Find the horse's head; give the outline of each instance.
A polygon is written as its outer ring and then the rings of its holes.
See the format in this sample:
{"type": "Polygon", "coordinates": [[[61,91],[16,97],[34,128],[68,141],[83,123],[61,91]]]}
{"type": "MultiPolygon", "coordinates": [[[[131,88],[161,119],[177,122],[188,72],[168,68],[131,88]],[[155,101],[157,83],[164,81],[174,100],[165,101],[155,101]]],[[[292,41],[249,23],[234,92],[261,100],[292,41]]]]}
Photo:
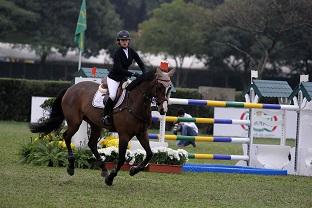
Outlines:
{"type": "Polygon", "coordinates": [[[157,103],[159,113],[162,115],[164,115],[168,110],[168,101],[170,97],[171,87],[172,89],[172,83],[170,78],[172,77],[175,71],[175,69],[172,69],[172,70],[168,72],[164,72],[157,68],[155,75],[155,85],[153,86],[154,90],[154,96],[156,100],[156,105],[157,103]]]}

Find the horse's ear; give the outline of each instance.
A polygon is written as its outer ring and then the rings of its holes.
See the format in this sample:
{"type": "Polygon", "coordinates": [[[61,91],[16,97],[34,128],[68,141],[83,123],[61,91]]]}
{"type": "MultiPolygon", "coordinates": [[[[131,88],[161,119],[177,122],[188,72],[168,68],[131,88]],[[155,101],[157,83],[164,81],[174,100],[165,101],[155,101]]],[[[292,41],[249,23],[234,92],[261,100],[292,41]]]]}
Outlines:
{"type": "Polygon", "coordinates": [[[169,77],[172,77],[176,70],[176,68],[171,69],[168,73],[169,77]]]}

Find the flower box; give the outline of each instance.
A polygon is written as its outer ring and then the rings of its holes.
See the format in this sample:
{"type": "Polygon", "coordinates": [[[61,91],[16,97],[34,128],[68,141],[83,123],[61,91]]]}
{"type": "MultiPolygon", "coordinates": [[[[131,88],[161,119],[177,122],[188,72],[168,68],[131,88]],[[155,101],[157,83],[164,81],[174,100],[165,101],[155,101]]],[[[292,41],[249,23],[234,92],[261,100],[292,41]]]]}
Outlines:
{"type": "Polygon", "coordinates": [[[166,173],[181,173],[182,171],[182,166],[178,165],[174,165],[160,164],[156,164],[150,163],[148,167],[147,166],[147,171],[151,172],[166,173]]]}
{"type": "MultiPolygon", "coordinates": [[[[117,164],[116,164],[113,162],[105,162],[105,164],[106,168],[110,170],[114,168],[117,164]]],[[[128,171],[130,169],[131,165],[127,163],[123,163],[125,164],[121,167],[121,170],[128,171]]]]}
{"type": "MultiPolygon", "coordinates": [[[[166,173],[181,173],[182,171],[182,166],[178,165],[174,165],[160,164],[155,164],[151,163],[146,167],[145,171],[149,172],[166,173]]],[[[128,171],[131,167],[133,165],[126,163],[122,166],[121,170],[128,171]]],[[[106,162],[105,164],[107,169],[113,169],[115,165],[115,163],[111,162],[106,162]]]]}

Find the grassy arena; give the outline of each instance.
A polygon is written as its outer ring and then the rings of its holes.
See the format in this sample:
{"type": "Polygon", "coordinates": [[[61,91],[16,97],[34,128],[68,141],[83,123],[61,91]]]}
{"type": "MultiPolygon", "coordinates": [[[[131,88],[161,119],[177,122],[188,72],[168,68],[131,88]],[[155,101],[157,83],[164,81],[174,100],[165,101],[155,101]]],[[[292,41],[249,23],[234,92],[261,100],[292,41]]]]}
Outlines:
{"type": "MultiPolygon", "coordinates": [[[[291,176],[264,176],[225,174],[202,173],[198,174],[194,173],[172,174],[140,173],[136,176],[130,177],[127,172],[121,171],[111,188],[105,185],[97,170],[77,169],[75,176],[71,177],[67,175],[65,168],[53,168],[19,164],[18,150],[23,143],[28,142],[31,135],[27,128],[27,123],[7,122],[0,122],[0,194],[0,207],[30,207],[34,208],[51,207],[136,207],[142,207],[146,208],[155,207],[268,207],[312,207],[312,179],[307,177],[291,176]]],[[[218,153],[241,154],[241,146],[205,143],[196,146],[196,152],[201,153],[209,152],[218,153]]],[[[190,147],[186,150],[194,152],[194,148],[190,147]]]]}

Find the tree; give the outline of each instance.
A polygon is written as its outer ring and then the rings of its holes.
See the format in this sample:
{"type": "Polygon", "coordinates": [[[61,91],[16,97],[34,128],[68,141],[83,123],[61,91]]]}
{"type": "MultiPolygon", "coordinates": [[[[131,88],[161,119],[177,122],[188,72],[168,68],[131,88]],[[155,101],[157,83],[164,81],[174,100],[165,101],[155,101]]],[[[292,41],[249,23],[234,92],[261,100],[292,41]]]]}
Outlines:
{"type": "Polygon", "coordinates": [[[136,31],[138,28],[139,23],[140,23],[147,19],[152,10],[159,7],[161,3],[165,3],[172,2],[172,0],[155,0],[151,1],[141,0],[111,0],[111,2],[115,7],[116,11],[119,15],[124,24],[124,29],[132,31],[136,31]]]}
{"type": "Polygon", "coordinates": [[[217,28],[216,33],[223,34],[214,44],[218,44],[227,50],[228,58],[231,56],[236,60],[242,60],[246,63],[242,65],[245,71],[249,71],[250,65],[254,66],[258,70],[260,77],[269,63],[274,63],[274,58],[279,57],[286,47],[290,47],[295,43],[290,43],[288,33],[294,33],[301,25],[309,24],[310,19],[303,18],[302,13],[302,9],[304,9],[308,2],[307,0],[284,0],[280,1],[272,0],[232,0],[230,1],[226,1],[215,10],[214,11],[214,23],[217,28]],[[231,50],[231,54],[228,53],[231,50]]]}
{"type": "Polygon", "coordinates": [[[5,37],[10,35],[7,35],[13,32],[17,32],[18,28],[22,27],[25,25],[31,24],[35,22],[38,18],[38,15],[30,11],[24,9],[20,7],[13,2],[6,0],[0,0],[0,36],[5,37]]]}
{"type": "Polygon", "coordinates": [[[286,66],[290,69],[291,75],[295,75],[299,77],[298,75],[303,74],[307,74],[312,76],[312,13],[310,12],[312,9],[312,2],[308,0],[303,0],[305,1],[301,1],[302,6],[298,8],[298,15],[299,13],[302,20],[303,18],[302,24],[296,26],[296,28],[287,34],[287,41],[284,42],[285,48],[281,57],[278,57],[278,64],[286,66]]]}
{"type": "Polygon", "coordinates": [[[203,33],[201,30],[201,23],[207,16],[206,11],[202,8],[190,3],[186,3],[182,0],[176,0],[171,3],[167,3],[161,4],[160,8],[155,9],[152,13],[151,18],[139,25],[138,37],[137,44],[140,50],[151,53],[158,54],[162,53],[166,56],[172,56],[175,61],[177,72],[177,86],[183,86],[186,78],[187,80],[187,71],[183,71],[182,67],[185,57],[194,55],[199,53],[203,43],[203,33]],[[183,76],[183,79],[179,78],[183,76]]]}
{"type": "MultiPolygon", "coordinates": [[[[13,0],[13,1],[17,7],[27,11],[35,17],[36,17],[34,22],[26,24],[21,24],[21,19],[17,19],[13,22],[17,29],[9,31],[5,34],[1,34],[1,40],[13,43],[18,43],[29,44],[32,49],[41,57],[41,63],[44,64],[48,55],[52,53],[54,49],[64,55],[66,55],[69,50],[76,47],[76,46],[73,40],[78,14],[79,16],[80,1],[75,0],[59,1],[56,3],[53,1],[27,0],[13,0]]],[[[87,20],[88,28],[86,32],[86,46],[84,54],[87,56],[98,54],[100,49],[107,49],[112,50],[115,43],[115,36],[121,26],[121,22],[113,7],[108,0],[92,0],[92,3],[87,0],[87,20]]],[[[11,16],[6,13],[7,18],[11,16]]]]}
{"type": "Polygon", "coordinates": [[[197,5],[202,7],[211,9],[216,7],[216,6],[221,4],[224,3],[224,0],[187,0],[187,2],[190,2],[197,5]]]}

